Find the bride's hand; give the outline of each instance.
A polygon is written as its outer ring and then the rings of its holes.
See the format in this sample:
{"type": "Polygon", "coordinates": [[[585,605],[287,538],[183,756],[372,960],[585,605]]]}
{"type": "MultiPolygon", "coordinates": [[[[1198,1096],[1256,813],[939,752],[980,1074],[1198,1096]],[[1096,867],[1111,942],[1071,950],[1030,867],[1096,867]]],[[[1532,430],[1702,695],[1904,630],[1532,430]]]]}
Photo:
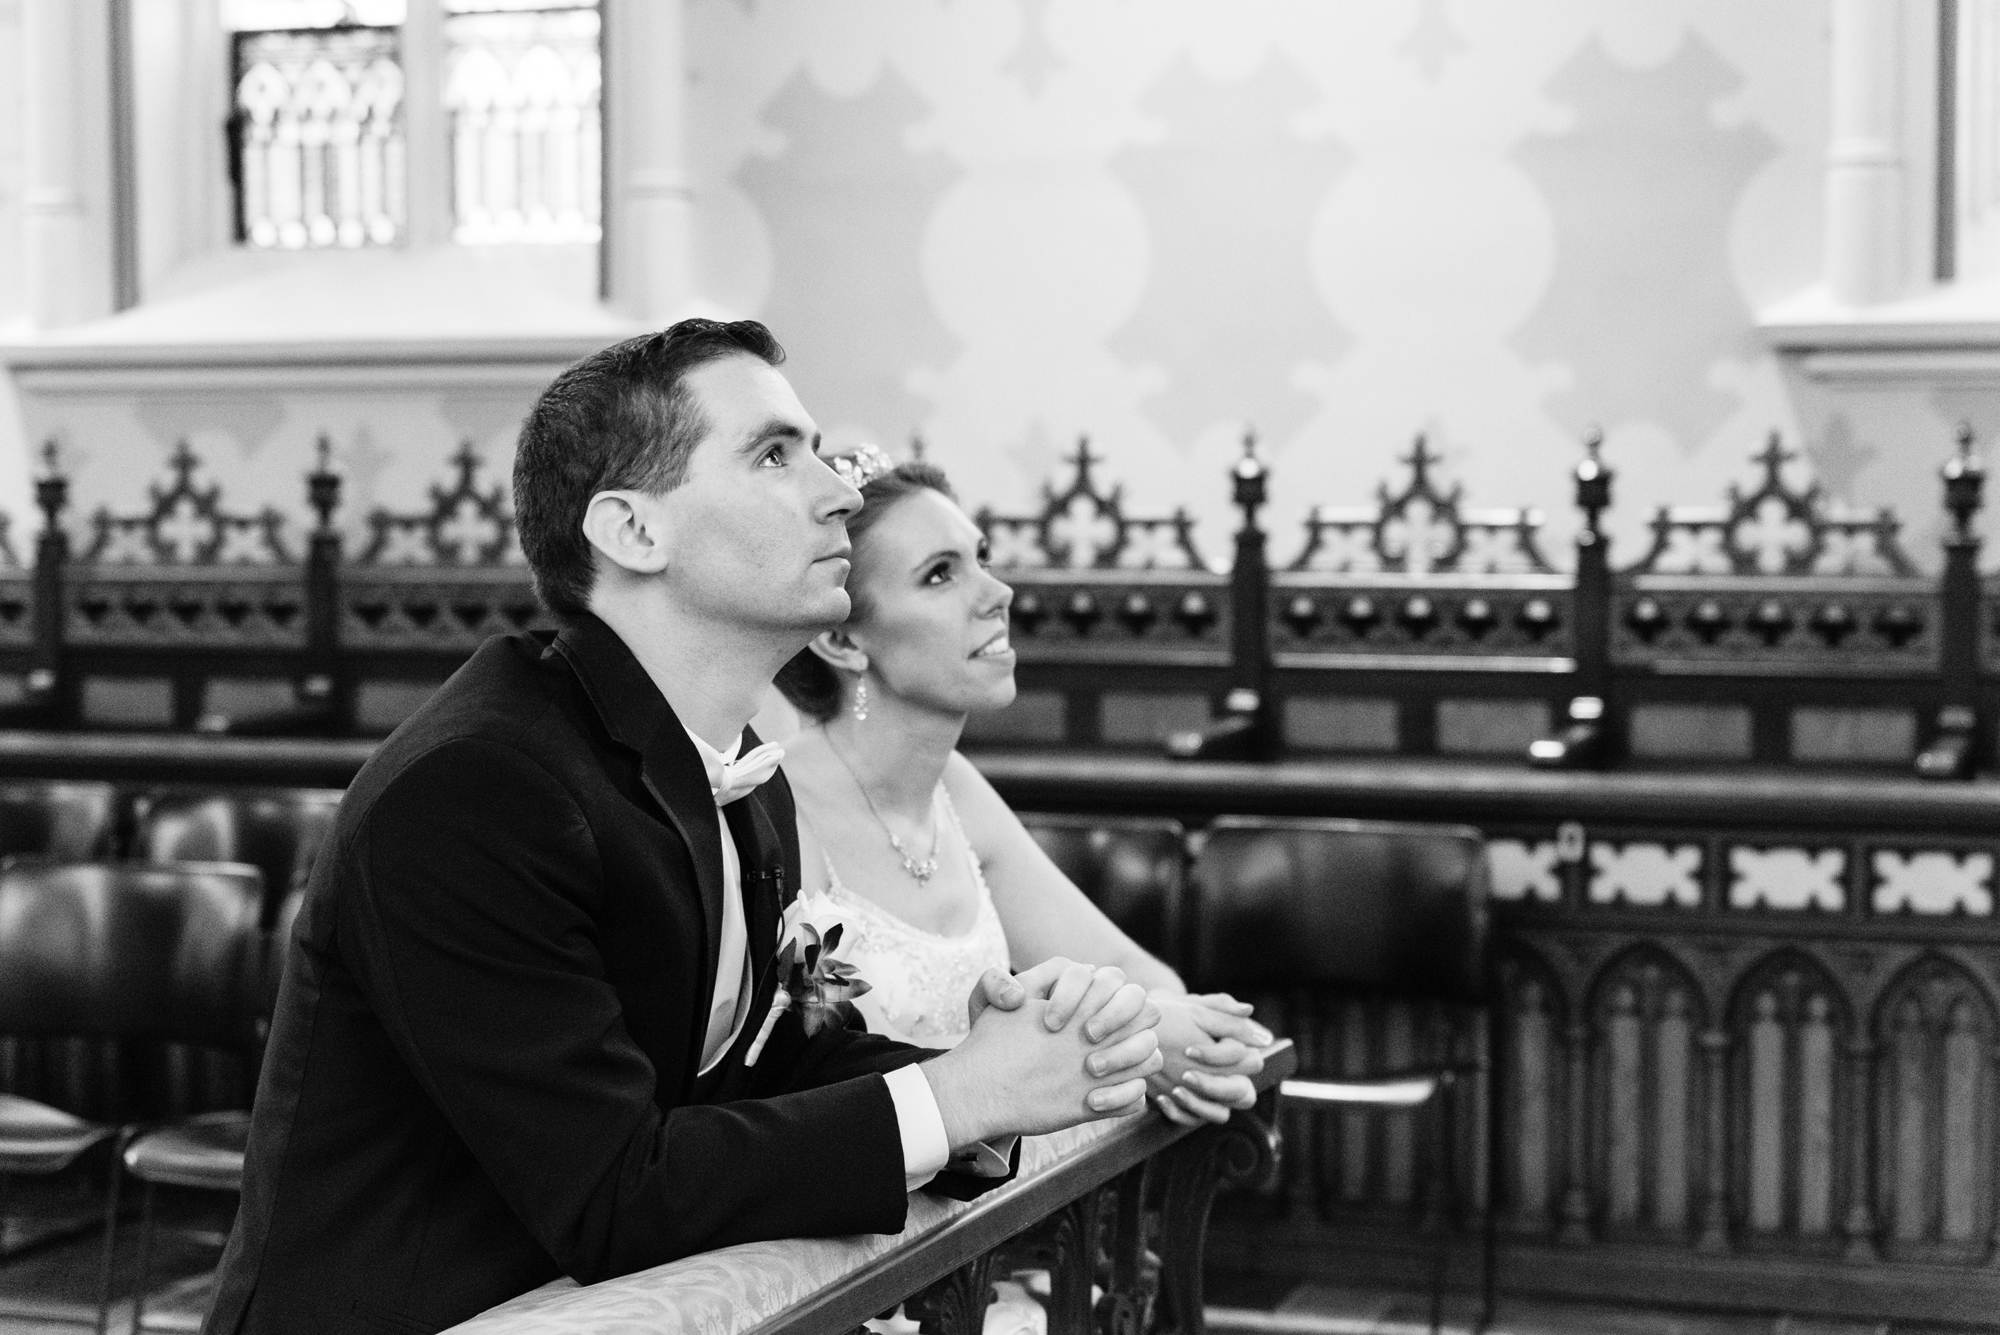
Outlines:
{"type": "Polygon", "coordinates": [[[1201,1121],[1225,1123],[1234,1109],[1247,1109],[1255,1104],[1256,1091],[1250,1078],[1262,1071],[1261,1049],[1270,1046],[1274,1035],[1250,1018],[1251,1006],[1221,993],[1204,996],[1154,996],[1162,1014],[1158,1030],[1161,1050],[1166,1058],[1165,1068],[1148,1083],[1161,1114],[1183,1126],[1201,1121]]]}
{"type": "Polygon", "coordinates": [[[1155,1025],[1159,1012],[1151,997],[1139,985],[1126,982],[1123,972],[1114,966],[1090,966],[1055,957],[1013,976],[998,967],[986,970],[968,996],[968,1021],[975,1024],[984,1009],[1016,1010],[1030,999],[1046,1000],[1045,1023],[1052,1032],[1066,1028],[1073,1020],[1081,1022],[1085,1039],[1091,1044],[1109,1046],[1155,1025]]]}

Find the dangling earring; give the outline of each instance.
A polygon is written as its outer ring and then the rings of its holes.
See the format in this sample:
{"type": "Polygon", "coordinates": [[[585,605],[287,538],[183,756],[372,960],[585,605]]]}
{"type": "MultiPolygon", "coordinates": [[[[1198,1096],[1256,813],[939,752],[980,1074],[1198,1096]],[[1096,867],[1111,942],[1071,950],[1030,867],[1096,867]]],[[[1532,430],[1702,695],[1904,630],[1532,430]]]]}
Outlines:
{"type": "Polygon", "coordinates": [[[857,723],[865,721],[868,717],[868,695],[865,678],[858,678],[852,712],[857,723]]]}

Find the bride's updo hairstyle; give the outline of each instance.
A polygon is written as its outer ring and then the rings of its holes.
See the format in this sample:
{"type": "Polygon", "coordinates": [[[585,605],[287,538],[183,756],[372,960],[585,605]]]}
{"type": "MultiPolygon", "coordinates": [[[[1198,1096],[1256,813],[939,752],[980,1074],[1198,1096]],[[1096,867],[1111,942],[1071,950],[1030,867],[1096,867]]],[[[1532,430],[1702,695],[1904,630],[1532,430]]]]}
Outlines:
{"type": "MultiPolygon", "coordinates": [[[[846,527],[853,550],[849,589],[852,606],[850,622],[866,615],[852,575],[860,569],[866,535],[902,498],[928,489],[956,502],[956,495],[942,470],[928,462],[914,461],[894,464],[876,447],[864,444],[851,453],[832,457],[827,461],[862,493],[864,507],[847,518],[846,527]]],[[[841,683],[837,671],[809,648],[801,649],[776,675],[775,684],[788,701],[805,716],[822,724],[836,715],[841,707],[841,683]]]]}

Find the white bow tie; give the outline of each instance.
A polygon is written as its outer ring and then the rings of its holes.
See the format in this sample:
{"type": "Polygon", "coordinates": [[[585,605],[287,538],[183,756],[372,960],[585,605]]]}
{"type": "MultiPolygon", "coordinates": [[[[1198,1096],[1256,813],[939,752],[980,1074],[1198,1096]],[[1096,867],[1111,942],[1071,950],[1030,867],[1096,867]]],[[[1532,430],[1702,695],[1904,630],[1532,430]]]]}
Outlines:
{"type": "Polygon", "coordinates": [[[765,743],[732,761],[725,761],[710,769],[712,795],[718,807],[726,806],[744,797],[771,777],[784,757],[784,750],[775,743],[765,743]]]}

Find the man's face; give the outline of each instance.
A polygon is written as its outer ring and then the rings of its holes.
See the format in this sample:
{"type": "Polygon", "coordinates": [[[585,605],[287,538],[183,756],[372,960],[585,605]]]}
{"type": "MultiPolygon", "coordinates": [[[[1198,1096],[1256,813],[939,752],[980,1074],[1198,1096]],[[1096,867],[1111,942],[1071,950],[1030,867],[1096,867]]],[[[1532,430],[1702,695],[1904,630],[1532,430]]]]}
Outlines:
{"type": "Polygon", "coordinates": [[[691,454],[683,483],[656,500],[667,523],[667,579],[680,602],[716,620],[758,627],[811,631],[839,624],[851,608],[845,585],[850,566],[845,518],[861,506],[860,494],[818,458],[819,430],[784,376],[756,356],[738,355],[706,363],[689,374],[684,383],[710,428],[691,454]]]}

